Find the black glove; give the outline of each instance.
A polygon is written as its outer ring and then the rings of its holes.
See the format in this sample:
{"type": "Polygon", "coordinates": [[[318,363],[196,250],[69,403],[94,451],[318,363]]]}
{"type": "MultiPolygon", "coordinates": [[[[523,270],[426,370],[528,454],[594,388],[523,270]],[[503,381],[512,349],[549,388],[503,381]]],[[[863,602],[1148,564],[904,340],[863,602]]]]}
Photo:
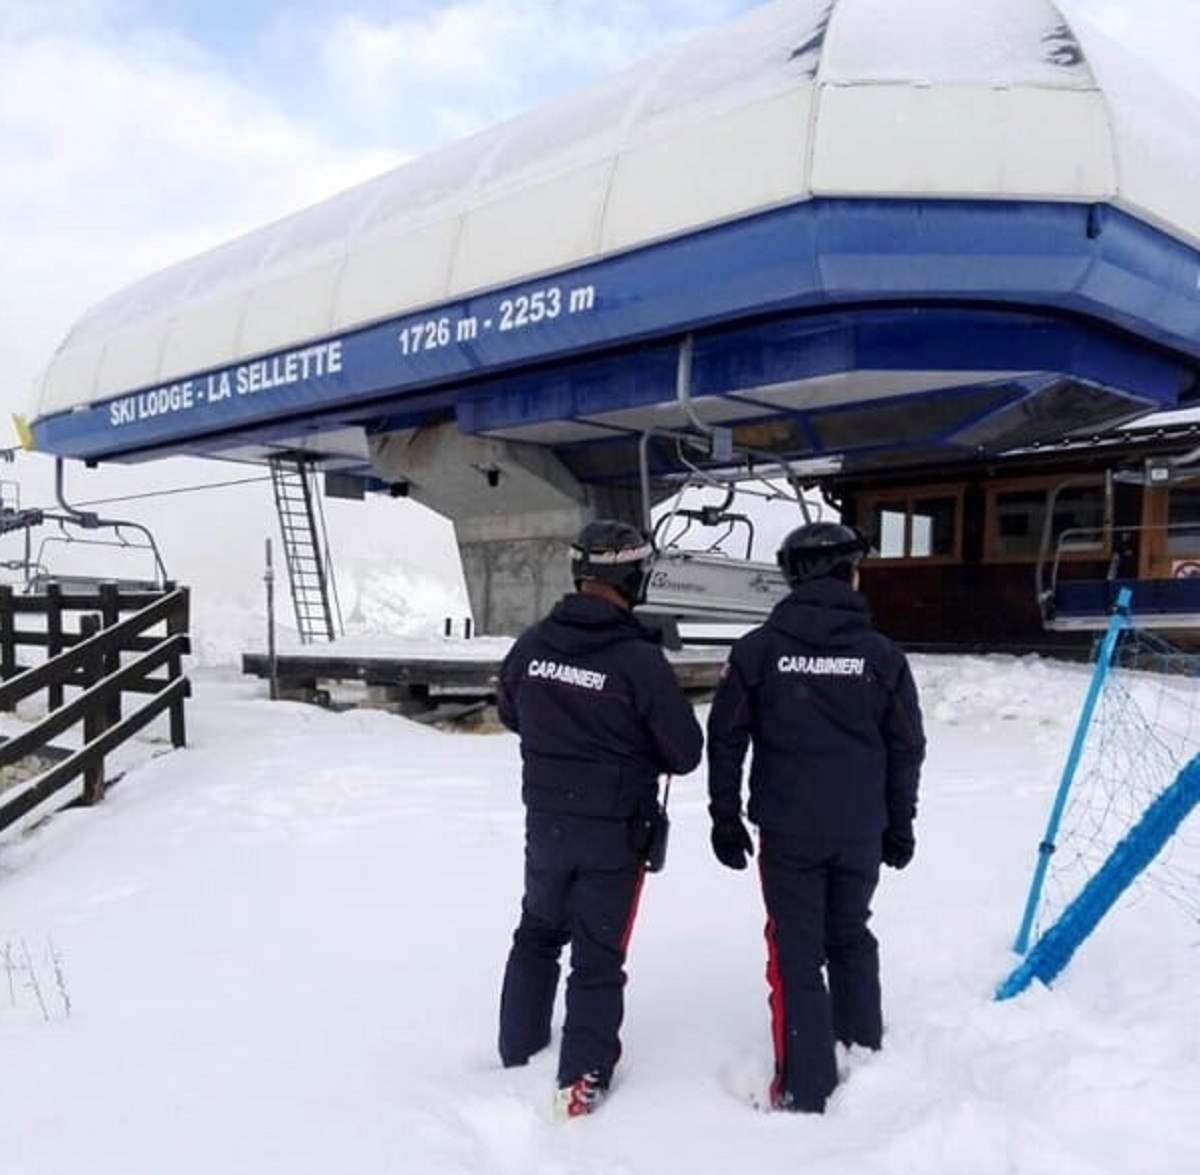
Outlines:
{"type": "Polygon", "coordinates": [[[899,870],[905,868],[913,858],[915,851],[915,839],[911,823],[909,824],[890,824],[885,830],[882,837],[882,862],[890,867],[899,870]]]}
{"type": "Polygon", "coordinates": [[[711,833],[711,842],[713,851],[720,863],[731,869],[738,870],[745,869],[748,857],[754,856],[753,842],[749,832],[740,817],[714,821],[711,833]]]}

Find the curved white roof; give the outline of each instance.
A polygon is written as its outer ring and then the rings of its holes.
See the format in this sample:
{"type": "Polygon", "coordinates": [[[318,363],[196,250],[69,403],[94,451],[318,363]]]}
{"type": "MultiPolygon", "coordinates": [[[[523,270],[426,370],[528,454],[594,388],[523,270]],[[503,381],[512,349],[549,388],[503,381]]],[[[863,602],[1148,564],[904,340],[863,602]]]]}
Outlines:
{"type": "Polygon", "coordinates": [[[562,269],[813,196],[1032,199],[1110,203],[1189,243],[1200,245],[1200,102],[1171,86],[1092,26],[1067,22],[1048,0],[906,0],[777,0],[630,71],[408,164],[317,205],[137,283],[96,306],[79,321],[53,358],[37,390],[36,414],[42,416],[391,317],[488,288],[562,269]]]}

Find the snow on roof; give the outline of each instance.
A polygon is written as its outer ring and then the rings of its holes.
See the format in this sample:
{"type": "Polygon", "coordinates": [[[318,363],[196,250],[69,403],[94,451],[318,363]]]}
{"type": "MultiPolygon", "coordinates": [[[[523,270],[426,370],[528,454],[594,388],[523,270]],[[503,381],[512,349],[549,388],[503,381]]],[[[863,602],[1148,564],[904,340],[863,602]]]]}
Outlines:
{"type": "Polygon", "coordinates": [[[985,6],[941,0],[778,0],[616,76],[450,146],[136,283],[93,308],[78,321],[43,376],[35,412],[41,416],[358,327],[815,196],[1056,200],[1112,203],[1185,241],[1200,244],[1199,104],[1085,22],[1068,23],[1049,0],[993,0],[985,6]]]}

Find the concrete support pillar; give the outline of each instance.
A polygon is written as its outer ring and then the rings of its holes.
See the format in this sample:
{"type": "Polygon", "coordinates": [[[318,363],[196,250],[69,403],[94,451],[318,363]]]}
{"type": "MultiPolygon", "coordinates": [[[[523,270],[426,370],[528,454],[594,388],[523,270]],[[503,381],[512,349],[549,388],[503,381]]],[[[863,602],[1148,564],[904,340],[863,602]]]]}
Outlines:
{"type": "Polygon", "coordinates": [[[562,595],[574,589],[569,575],[569,545],[587,519],[584,509],[519,514],[504,518],[472,518],[455,522],[457,541],[476,625],[481,633],[514,635],[546,612],[562,595]]]}
{"type": "Polygon", "coordinates": [[[371,439],[372,464],[377,476],[393,484],[394,492],[413,497],[453,521],[477,632],[490,635],[514,635],[547,612],[560,596],[572,590],[569,569],[569,545],[583,525],[594,517],[605,516],[640,522],[640,496],[636,485],[596,491],[580,484],[547,447],[462,435],[452,422],[422,428],[381,435],[371,439]]]}

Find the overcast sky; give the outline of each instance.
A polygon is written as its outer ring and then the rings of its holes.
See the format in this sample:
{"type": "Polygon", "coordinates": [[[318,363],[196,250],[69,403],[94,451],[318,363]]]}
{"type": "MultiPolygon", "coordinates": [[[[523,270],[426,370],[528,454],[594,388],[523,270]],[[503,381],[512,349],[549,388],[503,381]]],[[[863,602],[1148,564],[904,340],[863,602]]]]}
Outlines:
{"type": "MultiPolygon", "coordinates": [[[[140,276],[320,199],[411,157],[618,69],[706,25],[720,23],[753,6],[752,0],[290,0],[0,0],[0,251],[4,279],[0,286],[1,411],[27,411],[31,381],[76,317],[96,300],[140,276]]],[[[1200,87],[1194,57],[1200,42],[1200,0],[1072,0],[1064,9],[1085,12],[1188,84],[1200,87]]]]}

